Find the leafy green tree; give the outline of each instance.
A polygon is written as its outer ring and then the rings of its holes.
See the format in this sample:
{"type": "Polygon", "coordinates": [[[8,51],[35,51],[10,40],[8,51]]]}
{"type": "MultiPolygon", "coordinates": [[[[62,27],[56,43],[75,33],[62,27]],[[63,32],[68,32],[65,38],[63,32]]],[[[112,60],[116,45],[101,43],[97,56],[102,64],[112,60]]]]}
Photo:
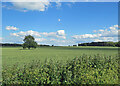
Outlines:
{"type": "Polygon", "coordinates": [[[37,46],[37,42],[35,42],[35,38],[33,36],[29,35],[27,36],[25,36],[24,40],[22,41],[24,41],[23,45],[23,49],[28,48],[28,49],[32,48],[36,48],[37,46]]]}

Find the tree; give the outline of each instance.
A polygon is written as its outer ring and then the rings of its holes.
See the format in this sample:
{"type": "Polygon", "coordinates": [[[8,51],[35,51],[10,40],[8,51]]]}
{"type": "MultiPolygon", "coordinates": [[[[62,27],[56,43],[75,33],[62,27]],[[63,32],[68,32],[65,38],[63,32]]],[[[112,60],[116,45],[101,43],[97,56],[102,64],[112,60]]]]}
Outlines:
{"type": "Polygon", "coordinates": [[[36,48],[37,46],[37,42],[33,41],[36,39],[32,36],[30,35],[26,36],[25,36],[24,40],[22,41],[24,41],[23,45],[23,49],[28,48],[28,49],[32,48],[36,48]]]}
{"type": "Polygon", "coordinates": [[[118,41],[117,46],[120,47],[120,41],[118,41]]]}

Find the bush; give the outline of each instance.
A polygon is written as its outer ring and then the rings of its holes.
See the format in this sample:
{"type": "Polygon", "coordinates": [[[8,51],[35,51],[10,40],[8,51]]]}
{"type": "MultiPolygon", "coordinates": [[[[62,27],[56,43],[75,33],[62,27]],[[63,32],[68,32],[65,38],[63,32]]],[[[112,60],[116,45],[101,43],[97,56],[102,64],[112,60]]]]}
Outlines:
{"type": "Polygon", "coordinates": [[[32,61],[31,63],[27,64],[26,64],[22,67],[17,66],[19,65],[13,65],[13,67],[5,67],[2,72],[3,79],[2,83],[4,84],[2,85],[9,84],[46,84],[119,84],[119,77],[118,79],[119,73],[119,68],[118,70],[119,63],[118,65],[119,57],[117,56],[113,57],[109,56],[107,57],[105,56],[103,57],[99,55],[90,56],[84,55],[83,56],[74,58],[73,60],[67,61],[63,65],[62,61],[56,61],[56,62],[51,60],[47,60],[43,63],[42,63],[39,61],[32,61]]]}

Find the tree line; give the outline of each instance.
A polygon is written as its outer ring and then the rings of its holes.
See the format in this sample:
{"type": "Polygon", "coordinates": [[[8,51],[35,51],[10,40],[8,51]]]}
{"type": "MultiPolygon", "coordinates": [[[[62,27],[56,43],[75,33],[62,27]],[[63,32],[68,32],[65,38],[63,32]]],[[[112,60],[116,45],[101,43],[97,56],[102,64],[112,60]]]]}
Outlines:
{"type": "MultiPolygon", "coordinates": [[[[84,43],[78,44],[79,47],[80,46],[107,46],[120,47],[120,42],[93,42],[89,43],[84,43]]],[[[24,45],[22,44],[16,44],[4,43],[0,43],[0,47],[1,46],[5,47],[3,46],[10,47],[22,47],[24,45]]],[[[38,43],[37,47],[50,47],[50,45],[44,45],[40,44],[40,46],[38,43]]],[[[77,45],[73,45],[73,46],[77,46],[77,45]]],[[[53,45],[52,44],[52,46],[53,46],[53,45]]]]}
{"type": "MultiPolygon", "coordinates": [[[[44,46],[48,47],[51,45],[38,45],[36,41],[35,43],[35,38],[33,36],[29,35],[27,36],[25,36],[24,40],[23,38],[24,43],[22,44],[10,44],[8,43],[4,44],[0,43],[0,46],[4,46],[13,47],[23,47],[23,49],[29,48],[27,49],[34,48],[44,46]]],[[[98,42],[84,43],[78,44],[79,47],[80,46],[107,46],[120,47],[120,41],[118,42],[98,42]]],[[[73,45],[73,46],[77,46],[78,45],[73,45]]],[[[52,46],[54,46],[53,44],[52,46]]]]}
{"type": "Polygon", "coordinates": [[[118,42],[97,42],[85,43],[78,44],[78,46],[107,46],[120,47],[120,41],[118,42]]]}
{"type": "MultiPolygon", "coordinates": [[[[16,44],[4,43],[0,43],[0,47],[1,46],[5,47],[3,46],[10,47],[22,47],[22,44],[16,44]]],[[[49,47],[51,45],[44,45],[40,44],[40,46],[38,43],[37,47],[49,47]]]]}
{"type": "Polygon", "coordinates": [[[16,44],[4,43],[0,43],[0,47],[1,46],[5,47],[3,46],[10,47],[21,47],[23,45],[21,44],[16,44]]]}

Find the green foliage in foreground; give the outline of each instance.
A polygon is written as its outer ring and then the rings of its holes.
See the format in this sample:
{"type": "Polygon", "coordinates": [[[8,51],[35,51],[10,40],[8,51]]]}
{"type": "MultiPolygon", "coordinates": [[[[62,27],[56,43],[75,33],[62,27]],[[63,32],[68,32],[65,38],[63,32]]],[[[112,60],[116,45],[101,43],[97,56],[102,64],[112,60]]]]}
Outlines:
{"type": "Polygon", "coordinates": [[[117,56],[111,57],[113,56],[108,56],[104,57],[99,55],[90,56],[86,55],[84,55],[77,58],[72,59],[74,60],[65,61],[67,62],[63,64],[63,62],[59,61],[45,60],[44,64],[39,61],[32,61],[31,63],[27,64],[25,64],[21,69],[19,66],[15,65],[12,67],[4,67],[6,68],[2,71],[3,79],[3,85],[8,84],[119,84],[119,77],[118,79],[119,73],[120,71],[118,67],[119,67],[118,60],[119,62],[119,57],[117,56]]]}

